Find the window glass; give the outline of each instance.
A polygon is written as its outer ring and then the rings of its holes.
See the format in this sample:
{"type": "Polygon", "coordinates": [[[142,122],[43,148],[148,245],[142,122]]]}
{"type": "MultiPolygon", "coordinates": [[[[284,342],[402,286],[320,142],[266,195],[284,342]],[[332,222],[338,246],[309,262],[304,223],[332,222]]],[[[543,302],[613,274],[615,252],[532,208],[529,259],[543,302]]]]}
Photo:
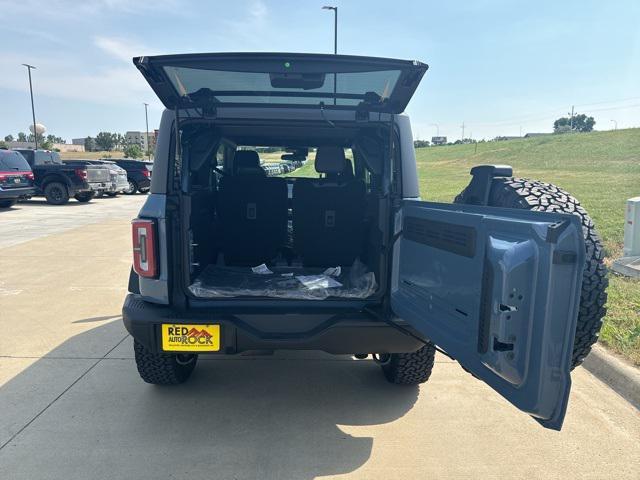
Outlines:
{"type": "Polygon", "coordinates": [[[0,170],[5,171],[30,171],[31,169],[29,165],[25,159],[20,153],[16,152],[8,152],[4,153],[0,153],[0,170]]]}

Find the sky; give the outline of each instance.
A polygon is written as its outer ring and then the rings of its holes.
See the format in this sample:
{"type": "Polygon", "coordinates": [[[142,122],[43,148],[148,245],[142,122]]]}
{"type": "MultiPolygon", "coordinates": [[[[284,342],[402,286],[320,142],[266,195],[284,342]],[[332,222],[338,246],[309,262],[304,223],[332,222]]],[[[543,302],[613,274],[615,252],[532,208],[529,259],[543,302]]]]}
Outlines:
{"type": "Polygon", "coordinates": [[[595,116],[597,131],[618,128],[640,127],[640,0],[542,0],[537,2],[513,0],[405,1],[353,0],[236,0],[232,1],[128,0],[0,0],[3,21],[0,27],[0,137],[28,130],[31,118],[27,71],[21,64],[34,64],[33,83],[37,121],[47,126],[47,132],[67,139],[96,135],[100,131],[145,130],[144,102],[149,103],[149,128],[157,128],[163,107],[131,61],[132,56],[194,52],[265,51],[333,53],[333,12],[320,9],[325,4],[338,6],[338,53],[421,60],[430,66],[407,110],[412,119],[414,138],[429,139],[438,133],[454,141],[463,135],[477,139],[551,131],[553,120],[575,108],[577,112],[595,116]]]}

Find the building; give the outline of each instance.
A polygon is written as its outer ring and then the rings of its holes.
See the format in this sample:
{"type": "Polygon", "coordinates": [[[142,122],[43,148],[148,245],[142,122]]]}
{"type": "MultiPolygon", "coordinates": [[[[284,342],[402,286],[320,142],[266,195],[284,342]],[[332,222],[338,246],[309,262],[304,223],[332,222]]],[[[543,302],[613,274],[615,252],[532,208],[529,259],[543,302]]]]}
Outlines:
{"type": "Polygon", "coordinates": [[[138,145],[142,151],[146,153],[148,149],[154,152],[156,141],[156,131],[150,131],[148,135],[148,144],[147,141],[147,133],[138,131],[127,131],[125,134],[125,141],[127,145],[138,145]]]}
{"type": "Polygon", "coordinates": [[[443,145],[447,143],[447,137],[445,136],[433,136],[431,140],[432,145],[443,145]]]}

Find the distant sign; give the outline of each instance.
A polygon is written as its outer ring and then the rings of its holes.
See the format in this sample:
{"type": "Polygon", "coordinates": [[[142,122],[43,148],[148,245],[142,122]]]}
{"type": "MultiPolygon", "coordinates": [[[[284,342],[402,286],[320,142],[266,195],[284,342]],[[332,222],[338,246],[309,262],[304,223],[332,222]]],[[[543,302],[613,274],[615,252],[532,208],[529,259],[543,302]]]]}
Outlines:
{"type": "Polygon", "coordinates": [[[439,145],[446,144],[447,142],[447,137],[445,136],[433,136],[431,142],[434,145],[439,145]]]}

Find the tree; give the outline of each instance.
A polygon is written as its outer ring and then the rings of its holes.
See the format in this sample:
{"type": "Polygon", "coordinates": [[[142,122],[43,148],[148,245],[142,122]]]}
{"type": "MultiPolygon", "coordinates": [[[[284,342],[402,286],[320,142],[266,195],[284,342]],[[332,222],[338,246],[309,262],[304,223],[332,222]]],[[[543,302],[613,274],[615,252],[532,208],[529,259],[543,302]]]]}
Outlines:
{"type": "MultiPolygon", "coordinates": [[[[37,141],[39,146],[45,143],[45,138],[43,135],[43,134],[38,133],[37,136],[37,141]]],[[[34,142],[34,137],[33,133],[30,133],[27,138],[27,141],[32,142],[34,142]]]]}
{"type": "Polygon", "coordinates": [[[25,133],[23,132],[19,132],[17,138],[18,140],[16,141],[21,142],[27,142],[27,137],[25,133]]]}
{"type": "Polygon", "coordinates": [[[67,142],[62,138],[61,137],[50,134],[46,136],[46,141],[52,143],[63,144],[67,142]]]}
{"type": "Polygon", "coordinates": [[[14,141],[14,139],[13,135],[10,134],[6,136],[5,135],[4,140],[6,142],[10,142],[14,141]]]}
{"type": "Polygon", "coordinates": [[[95,139],[96,146],[102,150],[109,151],[113,150],[114,146],[114,139],[113,135],[109,132],[99,132],[95,139]]]}
{"type": "Polygon", "coordinates": [[[0,148],[6,149],[7,148],[8,148],[6,143],[4,141],[0,141],[0,148]]]}
{"type": "Polygon", "coordinates": [[[91,152],[96,150],[96,144],[95,140],[91,137],[90,136],[85,138],[84,143],[85,151],[91,152]]]}
{"type": "Polygon", "coordinates": [[[554,133],[564,133],[573,131],[580,132],[591,132],[596,122],[592,116],[586,117],[588,116],[584,114],[573,115],[573,120],[569,117],[562,117],[554,121],[553,128],[554,126],[554,133]]]}
{"type": "Polygon", "coordinates": [[[142,157],[142,149],[137,145],[127,145],[124,149],[124,156],[127,158],[138,158],[142,157]]]}
{"type": "Polygon", "coordinates": [[[419,148],[428,147],[430,144],[431,143],[427,140],[414,140],[414,148],[419,148]]]}
{"type": "Polygon", "coordinates": [[[113,135],[114,143],[114,147],[119,150],[119,149],[123,149],[125,147],[126,141],[124,135],[118,133],[114,133],[113,135]]]}

